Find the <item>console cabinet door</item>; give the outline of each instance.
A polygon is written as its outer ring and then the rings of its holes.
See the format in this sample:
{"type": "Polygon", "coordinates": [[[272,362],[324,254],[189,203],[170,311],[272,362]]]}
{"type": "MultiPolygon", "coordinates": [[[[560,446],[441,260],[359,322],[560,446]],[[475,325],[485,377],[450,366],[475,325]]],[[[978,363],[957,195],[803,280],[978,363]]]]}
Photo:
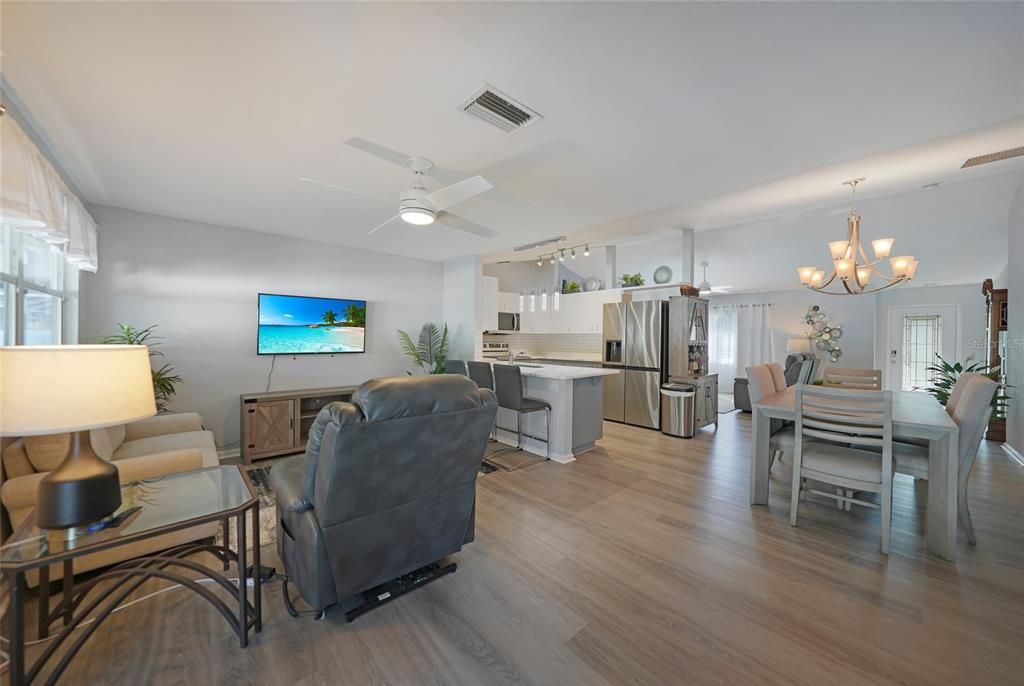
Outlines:
{"type": "Polygon", "coordinates": [[[292,399],[284,400],[264,401],[246,404],[245,409],[248,414],[245,440],[251,453],[256,456],[264,453],[287,450],[295,446],[295,411],[296,401],[292,399]]]}

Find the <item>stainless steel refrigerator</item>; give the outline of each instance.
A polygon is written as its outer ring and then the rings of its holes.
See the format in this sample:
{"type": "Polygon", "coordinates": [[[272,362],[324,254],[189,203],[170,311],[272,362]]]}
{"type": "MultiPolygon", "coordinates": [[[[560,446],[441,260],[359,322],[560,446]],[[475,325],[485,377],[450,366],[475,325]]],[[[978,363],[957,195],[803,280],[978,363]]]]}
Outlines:
{"type": "Polygon", "coordinates": [[[667,302],[653,300],[634,302],[605,304],[603,314],[603,367],[620,369],[620,374],[604,378],[604,419],[657,429],[660,423],[660,388],[666,377],[667,302]]]}

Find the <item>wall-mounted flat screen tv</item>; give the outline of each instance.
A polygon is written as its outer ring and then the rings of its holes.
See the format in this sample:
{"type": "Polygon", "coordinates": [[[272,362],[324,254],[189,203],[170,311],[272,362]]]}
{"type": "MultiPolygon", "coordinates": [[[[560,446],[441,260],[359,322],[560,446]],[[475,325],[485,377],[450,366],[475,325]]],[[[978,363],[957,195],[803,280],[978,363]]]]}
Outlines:
{"type": "Polygon", "coordinates": [[[257,352],[261,355],[288,354],[332,354],[365,352],[366,301],[356,300],[269,294],[258,295],[258,329],[257,352]]]}

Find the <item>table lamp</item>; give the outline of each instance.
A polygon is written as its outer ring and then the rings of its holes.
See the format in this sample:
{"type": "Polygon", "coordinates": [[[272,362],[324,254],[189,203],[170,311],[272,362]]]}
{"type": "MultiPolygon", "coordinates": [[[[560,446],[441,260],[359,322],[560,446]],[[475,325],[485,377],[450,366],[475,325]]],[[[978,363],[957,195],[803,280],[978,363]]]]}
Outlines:
{"type": "Polygon", "coordinates": [[[810,339],[803,337],[800,338],[791,338],[787,340],[787,345],[786,349],[787,353],[812,353],[812,347],[810,339]]]}
{"type": "Polygon", "coordinates": [[[35,524],[42,529],[64,530],[66,536],[72,539],[79,529],[116,511],[122,502],[117,467],[96,455],[91,446],[89,430],[127,423],[156,414],[148,349],[144,346],[120,345],[0,346],[0,436],[30,436],[71,432],[70,450],[58,467],[39,482],[35,524]]]}

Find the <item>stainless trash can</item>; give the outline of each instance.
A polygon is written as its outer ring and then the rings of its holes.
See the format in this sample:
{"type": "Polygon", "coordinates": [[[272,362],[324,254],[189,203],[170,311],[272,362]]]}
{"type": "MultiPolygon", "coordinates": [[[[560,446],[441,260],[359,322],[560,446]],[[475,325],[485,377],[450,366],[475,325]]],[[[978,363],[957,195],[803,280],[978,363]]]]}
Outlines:
{"type": "Polygon", "coordinates": [[[695,389],[693,385],[678,383],[666,383],[661,388],[661,430],[663,434],[686,438],[693,438],[695,431],[695,389]]]}

